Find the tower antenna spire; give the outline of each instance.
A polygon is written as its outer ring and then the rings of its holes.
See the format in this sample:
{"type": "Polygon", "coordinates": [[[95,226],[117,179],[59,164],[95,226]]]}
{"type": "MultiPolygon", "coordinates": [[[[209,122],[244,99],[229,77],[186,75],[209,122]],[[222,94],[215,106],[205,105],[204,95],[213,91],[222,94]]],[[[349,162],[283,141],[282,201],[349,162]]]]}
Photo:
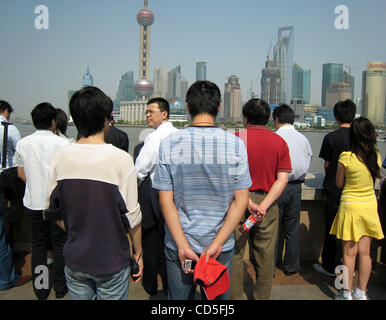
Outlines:
{"type": "Polygon", "coordinates": [[[144,7],[147,8],[148,8],[148,0],[144,0],[144,7]]]}

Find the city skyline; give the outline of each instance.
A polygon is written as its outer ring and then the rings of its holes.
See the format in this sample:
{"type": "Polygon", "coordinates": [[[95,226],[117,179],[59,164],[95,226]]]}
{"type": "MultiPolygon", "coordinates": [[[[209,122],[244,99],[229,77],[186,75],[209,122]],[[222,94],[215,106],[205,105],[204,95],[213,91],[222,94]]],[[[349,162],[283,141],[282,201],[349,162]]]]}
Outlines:
{"type": "MultiPolygon", "coordinates": [[[[334,11],[340,2],[331,0],[321,2],[300,0],[289,3],[283,0],[269,3],[258,3],[252,0],[245,0],[238,2],[214,0],[209,3],[205,1],[149,0],[149,7],[156,15],[152,29],[150,75],[154,72],[154,67],[165,66],[170,70],[177,65],[182,66],[184,76],[190,85],[196,80],[196,61],[207,61],[207,79],[216,83],[224,95],[224,85],[231,74],[239,77],[244,101],[252,81],[254,91],[260,96],[261,90],[260,81],[270,43],[276,44],[278,28],[288,25],[294,26],[295,33],[294,50],[294,61],[307,70],[312,70],[312,104],[321,104],[322,65],[328,63],[341,63],[352,68],[352,74],[355,78],[355,98],[361,98],[361,76],[369,60],[385,61],[386,44],[378,40],[386,26],[385,18],[386,6],[385,1],[375,0],[366,2],[355,0],[348,2],[350,30],[336,30],[334,23],[337,16],[334,11]],[[221,10],[221,17],[216,17],[217,10],[221,10]]],[[[134,70],[134,79],[138,81],[138,47],[139,39],[136,15],[143,7],[143,0],[116,0],[113,5],[104,0],[85,0],[81,2],[72,0],[61,2],[49,0],[43,1],[49,10],[49,30],[38,30],[33,26],[36,15],[33,10],[42,2],[22,0],[17,1],[3,0],[0,5],[0,34],[4,45],[0,55],[1,70],[0,79],[0,98],[7,100],[13,105],[16,115],[28,117],[33,106],[45,100],[67,111],[68,91],[80,87],[85,68],[89,66],[94,79],[94,85],[99,87],[114,100],[122,74],[134,70]]],[[[272,49],[269,54],[272,59],[272,49]]]]}

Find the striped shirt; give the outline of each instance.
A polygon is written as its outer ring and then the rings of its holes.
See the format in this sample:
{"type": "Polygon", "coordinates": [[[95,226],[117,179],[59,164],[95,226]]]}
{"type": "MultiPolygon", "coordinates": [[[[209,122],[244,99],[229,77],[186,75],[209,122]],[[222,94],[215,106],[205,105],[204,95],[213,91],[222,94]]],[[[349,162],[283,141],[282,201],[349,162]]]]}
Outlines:
{"type": "MultiPolygon", "coordinates": [[[[223,225],[226,215],[233,200],[235,190],[248,189],[252,184],[249,172],[248,159],[245,147],[241,139],[237,138],[234,134],[215,127],[189,127],[172,134],[163,140],[160,147],[158,164],[156,166],[153,188],[161,190],[174,192],[174,201],[179,214],[182,229],[193,251],[199,254],[210,245],[223,225]]],[[[170,249],[177,250],[176,245],[166,225],[165,245],[170,249]]],[[[223,245],[223,252],[231,250],[234,246],[233,233],[223,245]]]]}

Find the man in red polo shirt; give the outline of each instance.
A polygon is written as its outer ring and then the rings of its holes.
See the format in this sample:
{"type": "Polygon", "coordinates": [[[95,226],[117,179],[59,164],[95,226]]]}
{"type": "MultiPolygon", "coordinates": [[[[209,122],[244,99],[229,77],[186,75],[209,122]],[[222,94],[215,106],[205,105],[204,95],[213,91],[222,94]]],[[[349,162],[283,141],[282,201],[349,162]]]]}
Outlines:
{"type": "Polygon", "coordinates": [[[279,218],[279,210],[276,202],[288,183],[288,175],[291,171],[291,163],[288,146],[282,137],[266,128],[270,115],[270,107],[265,101],[258,99],[252,99],[243,106],[244,125],[246,129],[236,133],[244,142],[247,148],[250,174],[253,183],[250,188],[248,209],[245,214],[245,220],[251,213],[260,219],[247,234],[241,234],[238,228],[235,232],[235,253],[232,264],[230,298],[236,300],[243,300],[243,258],[247,239],[250,249],[250,258],[256,273],[256,282],[253,292],[254,300],[271,299],[272,280],[274,272],[275,246],[277,237],[279,218]]]}

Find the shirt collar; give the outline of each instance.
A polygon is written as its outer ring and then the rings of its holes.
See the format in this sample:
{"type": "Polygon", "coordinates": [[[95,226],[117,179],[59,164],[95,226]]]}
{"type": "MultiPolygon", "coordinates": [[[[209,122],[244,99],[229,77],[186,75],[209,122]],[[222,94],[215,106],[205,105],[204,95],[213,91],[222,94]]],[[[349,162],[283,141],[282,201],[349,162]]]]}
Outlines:
{"type": "Polygon", "coordinates": [[[1,122],[9,122],[5,117],[1,115],[0,118],[1,122]]]}
{"type": "Polygon", "coordinates": [[[248,124],[246,127],[246,129],[252,129],[265,130],[269,130],[269,128],[267,126],[263,125],[254,125],[248,124]]]}
{"type": "Polygon", "coordinates": [[[295,130],[295,127],[292,125],[285,125],[287,126],[283,126],[278,129],[277,128],[277,133],[278,131],[289,130],[295,130]]]}
{"type": "Polygon", "coordinates": [[[35,131],[34,134],[43,135],[55,135],[51,130],[47,130],[39,129],[35,131]]]}

